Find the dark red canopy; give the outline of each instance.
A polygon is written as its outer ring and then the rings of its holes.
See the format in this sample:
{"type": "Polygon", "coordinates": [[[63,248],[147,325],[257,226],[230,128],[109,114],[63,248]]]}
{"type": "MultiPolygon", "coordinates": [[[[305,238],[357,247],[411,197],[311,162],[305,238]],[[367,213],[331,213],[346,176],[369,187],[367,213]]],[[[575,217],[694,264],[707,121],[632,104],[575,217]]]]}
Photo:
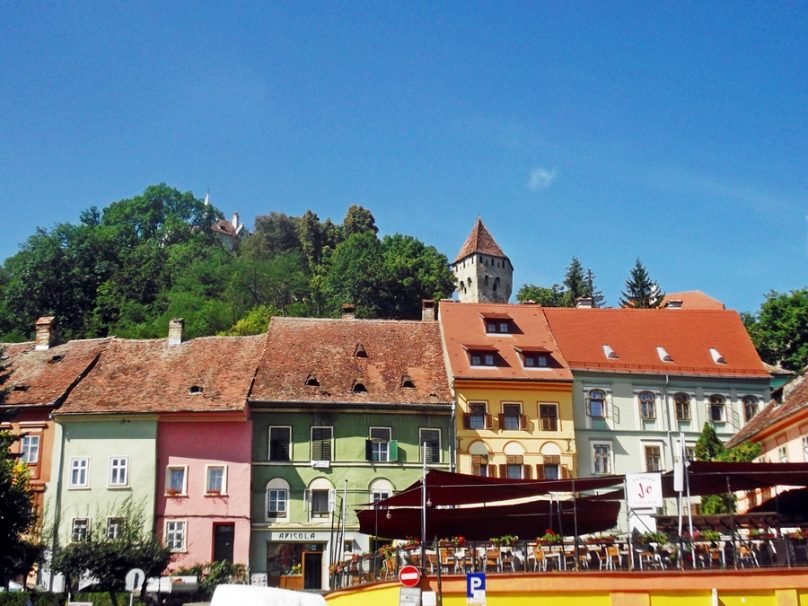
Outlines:
{"type": "MultiPolygon", "coordinates": [[[[777,486],[808,486],[808,463],[733,463],[711,462],[690,462],[688,469],[690,494],[696,496],[749,490],[777,486]]],[[[669,472],[663,475],[663,494],[668,498],[677,494],[673,489],[673,473],[669,472]]]]}

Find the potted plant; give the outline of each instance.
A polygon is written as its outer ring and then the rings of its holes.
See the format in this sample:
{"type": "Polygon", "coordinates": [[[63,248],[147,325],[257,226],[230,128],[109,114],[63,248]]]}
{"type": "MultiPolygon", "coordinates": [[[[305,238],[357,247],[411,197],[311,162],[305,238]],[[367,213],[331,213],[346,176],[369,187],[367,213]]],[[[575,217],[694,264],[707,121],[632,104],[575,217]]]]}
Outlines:
{"type": "Polygon", "coordinates": [[[667,535],[661,532],[656,531],[654,532],[647,532],[641,535],[641,544],[648,544],[655,543],[659,545],[664,545],[668,543],[667,535]]]}
{"type": "Polygon", "coordinates": [[[171,487],[170,487],[166,489],[166,495],[169,496],[177,496],[181,493],[180,492],[177,488],[171,487]]]}
{"type": "Polygon", "coordinates": [[[280,583],[280,587],[286,589],[303,590],[302,564],[296,564],[291,566],[285,574],[281,576],[280,583]]]}
{"type": "Polygon", "coordinates": [[[546,529],[544,534],[537,538],[537,542],[541,544],[546,545],[560,544],[562,541],[562,537],[557,533],[551,529],[546,529]]]}

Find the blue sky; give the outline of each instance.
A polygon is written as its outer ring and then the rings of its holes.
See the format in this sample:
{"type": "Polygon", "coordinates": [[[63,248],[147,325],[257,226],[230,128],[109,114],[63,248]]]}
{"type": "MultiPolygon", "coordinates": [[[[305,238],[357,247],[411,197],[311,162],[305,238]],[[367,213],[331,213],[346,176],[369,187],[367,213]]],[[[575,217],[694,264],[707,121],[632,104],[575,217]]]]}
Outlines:
{"type": "Polygon", "coordinates": [[[756,310],[768,289],[787,290],[808,286],[808,6],[803,2],[465,2],[57,3],[0,1],[0,259],[11,255],[36,227],[77,220],[82,209],[133,196],[150,184],[164,182],[203,197],[206,191],[227,216],[236,210],[250,227],[256,215],[277,211],[298,215],[309,209],[338,221],[353,202],[371,209],[383,234],[402,231],[433,245],[453,259],[479,214],[513,262],[516,284],[560,282],[573,254],[593,270],[609,304],[616,304],[631,266],[638,255],[666,291],[701,289],[739,310],[756,310]]]}

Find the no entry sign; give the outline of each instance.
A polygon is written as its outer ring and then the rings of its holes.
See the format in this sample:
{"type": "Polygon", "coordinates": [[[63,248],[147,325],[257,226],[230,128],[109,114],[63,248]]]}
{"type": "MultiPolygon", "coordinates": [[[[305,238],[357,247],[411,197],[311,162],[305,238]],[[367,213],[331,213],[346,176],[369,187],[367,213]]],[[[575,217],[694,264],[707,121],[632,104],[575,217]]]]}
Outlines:
{"type": "Polygon", "coordinates": [[[399,573],[399,579],[402,585],[406,587],[416,587],[420,580],[420,573],[419,569],[411,565],[407,565],[402,567],[399,573]]]}

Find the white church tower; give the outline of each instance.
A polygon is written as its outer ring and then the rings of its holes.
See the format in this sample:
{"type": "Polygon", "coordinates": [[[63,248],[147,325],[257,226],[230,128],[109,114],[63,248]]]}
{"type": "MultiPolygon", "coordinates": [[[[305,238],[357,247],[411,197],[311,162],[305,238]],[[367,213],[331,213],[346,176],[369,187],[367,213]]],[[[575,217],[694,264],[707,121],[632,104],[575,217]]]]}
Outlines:
{"type": "Polygon", "coordinates": [[[513,266],[510,261],[488,231],[479,217],[451,267],[456,279],[456,288],[460,302],[484,302],[507,303],[512,293],[513,266]]]}

